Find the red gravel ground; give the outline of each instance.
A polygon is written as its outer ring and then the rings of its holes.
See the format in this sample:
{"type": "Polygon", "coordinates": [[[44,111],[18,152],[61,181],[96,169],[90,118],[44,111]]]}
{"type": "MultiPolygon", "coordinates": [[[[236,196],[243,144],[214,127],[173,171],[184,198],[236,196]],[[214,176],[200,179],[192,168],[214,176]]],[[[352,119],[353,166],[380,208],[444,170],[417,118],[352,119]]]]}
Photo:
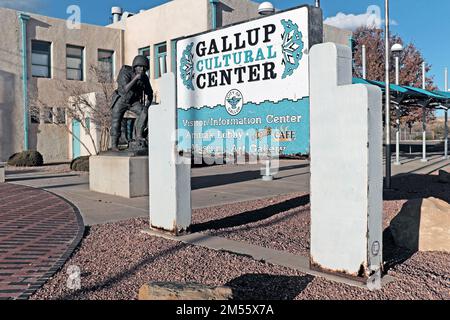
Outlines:
{"type": "MultiPolygon", "coordinates": [[[[210,285],[227,285],[233,287],[235,299],[390,299],[450,299],[450,254],[436,252],[432,253],[410,252],[395,246],[388,228],[389,222],[399,211],[406,200],[412,198],[434,196],[450,202],[450,188],[448,184],[439,184],[436,176],[409,176],[393,178],[393,187],[398,189],[385,194],[384,211],[384,247],[385,269],[396,279],[381,290],[373,292],[303,274],[297,271],[225,252],[216,251],[142,234],[141,230],[148,227],[147,219],[136,219],[92,227],[77,251],[65,265],[63,269],[50,280],[34,295],[31,299],[136,299],[140,286],[149,281],[170,281],[197,282],[210,285]],[[81,268],[81,290],[67,289],[67,268],[74,264],[81,268]]],[[[299,254],[309,254],[309,200],[307,195],[292,194],[285,196],[197,210],[193,214],[193,231],[201,231],[262,246],[299,254]]]]}

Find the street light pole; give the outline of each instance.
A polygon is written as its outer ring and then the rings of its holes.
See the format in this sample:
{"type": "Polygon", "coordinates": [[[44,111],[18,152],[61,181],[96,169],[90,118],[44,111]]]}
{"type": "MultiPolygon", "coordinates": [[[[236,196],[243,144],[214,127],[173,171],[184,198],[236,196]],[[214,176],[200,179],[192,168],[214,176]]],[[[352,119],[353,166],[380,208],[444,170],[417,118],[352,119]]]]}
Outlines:
{"type": "Polygon", "coordinates": [[[389,33],[389,0],[385,0],[385,86],[386,84],[385,93],[385,124],[386,132],[385,151],[386,157],[385,188],[390,190],[391,186],[391,160],[390,137],[390,87],[389,66],[390,56],[389,33]]]}
{"type": "Polygon", "coordinates": [[[445,83],[444,81],[445,92],[448,92],[448,69],[446,66],[444,73],[445,73],[444,77],[445,83]]]}
{"type": "MultiPolygon", "coordinates": [[[[399,150],[400,130],[400,118],[399,105],[397,105],[396,108],[396,155],[396,159],[395,164],[397,165],[401,165],[399,157],[400,150],[399,150]]],[[[399,85],[399,58],[398,54],[395,58],[396,66],[396,85],[399,85]]]]}
{"type": "Polygon", "coordinates": [[[424,60],[422,63],[422,89],[426,90],[426,63],[424,60]]]}
{"type": "Polygon", "coordinates": [[[400,57],[398,55],[395,57],[396,67],[396,85],[399,85],[399,61],[400,57]]]}
{"type": "MultiPolygon", "coordinates": [[[[394,163],[396,165],[401,165],[400,160],[400,146],[399,148],[400,140],[400,105],[396,103],[396,159],[394,163]]],[[[403,49],[403,47],[401,44],[397,43],[392,46],[391,50],[395,56],[395,65],[396,85],[399,85],[400,81],[399,79],[400,59],[400,54],[403,49]]]]}
{"type": "Polygon", "coordinates": [[[363,79],[366,79],[366,46],[364,45],[362,45],[362,73],[363,79]]]}
{"type": "MultiPolygon", "coordinates": [[[[445,123],[445,129],[444,148],[444,155],[443,159],[448,159],[448,116],[448,109],[446,110],[445,111],[444,119],[445,123]]],[[[445,84],[444,88],[446,93],[448,92],[448,69],[446,66],[445,71],[445,78],[444,76],[445,81],[444,84],[445,84]]]]}
{"type": "MultiPolygon", "coordinates": [[[[423,126],[422,139],[423,148],[422,152],[423,156],[422,157],[421,162],[426,162],[428,161],[426,155],[426,111],[425,107],[422,107],[422,128],[423,126]]],[[[426,90],[426,65],[425,61],[423,61],[422,66],[422,89],[426,90]]]]}

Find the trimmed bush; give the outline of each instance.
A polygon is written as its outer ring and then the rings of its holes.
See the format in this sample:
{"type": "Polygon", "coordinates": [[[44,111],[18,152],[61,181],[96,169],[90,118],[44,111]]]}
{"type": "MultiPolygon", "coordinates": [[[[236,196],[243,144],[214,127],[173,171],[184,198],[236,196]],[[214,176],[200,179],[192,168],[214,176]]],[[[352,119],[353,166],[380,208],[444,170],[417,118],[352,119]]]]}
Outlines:
{"type": "Polygon", "coordinates": [[[89,172],[89,156],[83,156],[73,159],[70,165],[71,170],[76,171],[84,171],[89,172]]]}
{"type": "Polygon", "coordinates": [[[8,165],[24,167],[42,166],[44,162],[43,163],[43,158],[41,154],[37,151],[32,150],[30,151],[24,151],[17,153],[13,154],[8,160],[8,165]]]}

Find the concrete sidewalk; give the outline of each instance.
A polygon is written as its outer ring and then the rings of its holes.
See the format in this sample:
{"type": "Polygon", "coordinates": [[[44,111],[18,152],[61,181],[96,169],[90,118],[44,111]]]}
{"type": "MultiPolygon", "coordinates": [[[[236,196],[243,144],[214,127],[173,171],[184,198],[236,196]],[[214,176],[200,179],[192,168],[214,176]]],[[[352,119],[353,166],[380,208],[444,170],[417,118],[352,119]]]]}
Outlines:
{"type": "MultiPolygon", "coordinates": [[[[276,265],[280,265],[292,269],[297,270],[303,273],[324,278],[333,281],[365,289],[367,288],[365,283],[354,278],[338,276],[334,274],[311,270],[309,256],[303,255],[298,255],[283,251],[276,250],[254,245],[245,242],[232,240],[222,237],[212,236],[206,233],[199,232],[181,236],[176,236],[151,230],[143,230],[142,232],[151,236],[159,237],[174,241],[179,241],[188,244],[199,246],[218,251],[232,252],[236,254],[248,256],[257,261],[264,261],[276,265]]],[[[382,279],[382,284],[385,285],[395,280],[392,276],[386,275],[382,279]]]]}
{"type": "MultiPolygon", "coordinates": [[[[262,181],[260,171],[262,165],[223,165],[210,167],[194,168],[192,172],[192,202],[193,208],[200,208],[251,200],[295,192],[309,192],[309,163],[305,160],[281,160],[280,165],[280,170],[273,181],[267,182],[262,181]]],[[[98,193],[89,190],[89,174],[74,172],[60,174],[41,172],[33,172],[7,171],[7,182],[20,184],[48,190],[65,198],[77,205],[81,212],[86,225],[92,225],[128,219],[134,217],[148,217],[148,197],[140,197],[130,199],[98,193]]]]}
{"type": "MultiPolygon", "coordinates": [[[[194,209],[259,199],[295,192],[309,192],[309,162],[305,160],[281,160],[279,172],[273,181],[262,181],[260,170],[262,165],[224,165],[192,169],[192,204],[194,209]]],[[[94,225],[128,219],[134,217],[148,217],[148,197],[140,197],[130,199],[98,193],[89,190],[89,179],[86,173],[72,173],[57,174],[42,172],[33,172],[7,171],[7,182],[15,183],[45,189],[55,193],[67,199],[77,205],[81,212],[86,225],[94,225]]],[[[420,161],[422,154],[414,154],[401,157],[402,166],[392,165],[392,176],[405,173],[428,174],[439,169],[450,169],[450,159],[443,160],[441,154],[429,154],[429,161],[425,163],[420,161]]]]}

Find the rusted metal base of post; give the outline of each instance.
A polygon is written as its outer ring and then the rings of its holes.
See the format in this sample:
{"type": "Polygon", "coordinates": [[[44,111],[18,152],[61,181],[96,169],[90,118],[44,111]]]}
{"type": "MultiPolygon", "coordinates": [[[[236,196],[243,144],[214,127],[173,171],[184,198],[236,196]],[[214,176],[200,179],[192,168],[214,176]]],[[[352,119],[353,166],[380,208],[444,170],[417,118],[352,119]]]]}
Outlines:
{"type": "Polygon", "coordinates": [[[186,229],[179,229],[175,228],[172,230],[168,230],[161,228],[153,226],[149,226],[151,227],[147,230],[153,231],[159,233],[175,236],[182,236],[187,235],[191,233],[191,229],[190,227],[186,229]]]}
{"type": "Polygon", "coordinates": [[[348,279],[363,283],[365,284],[369,278],[366,274],[365,270],[363,268],[362,270],[363,276],[361,276],[354,274],[349,274],[348,272],[337,270],[332,270],[320,267],[319,265],[314,263],[310,261],[310,269],[314,271],[326,274],[334,275],[335,276],[339,276],[348,279]]]}

